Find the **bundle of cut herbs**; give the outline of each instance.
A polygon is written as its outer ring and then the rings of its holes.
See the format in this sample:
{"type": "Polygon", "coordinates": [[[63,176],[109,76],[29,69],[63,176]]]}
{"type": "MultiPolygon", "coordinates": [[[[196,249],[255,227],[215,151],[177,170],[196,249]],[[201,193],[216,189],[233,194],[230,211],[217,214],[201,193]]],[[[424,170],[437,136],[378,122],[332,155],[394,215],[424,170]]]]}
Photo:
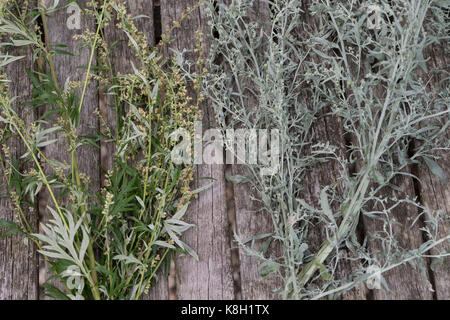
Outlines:
{"type": "Polygon", "coordinates": [[[193,178],[193,167],[184,165],[176,165],[170,160],[173,143],[167,136],[179,128],[193,132],[193,124],[200,116],[196,101],[191,101],[187,94],[186,84],[177,67],[171,60],[163,58],[162,46],[151,47],[143,33],[136,29],[134,22],[120,1],[106,0],[99,3],[92,1],[83,11],[84,19],[91,19],[96,25],[94,30],[85,29],[78,37],[81,49],[74,52],[67,52],[65,43],[49,43],[48,16],[58,14],[60,10],[66,10],[66,6],[46,7],[44,1],[2,1],[0,19],[1,52],[0,141],[2,148],[0,155],[1,172],[7,185],[7,196],[11,198],[16,214],[14,221],[0,221],[6,235],[21,233],[34,243],[50,265],[53,279],[44,284],[47,295],[59,299],[138,299],[154,285],[165,267],[167,276],[171,258],[175,251],[196,255],[191,248],[180,240],[180,235],[193,226],[183,221],[183,216],[195,193],[189,186],[193,178]],[[82,150],[89,146],[98,151],[103,144],[113,145],[114,153],[100,190],[96,190],[90,181],[99,179],[81,172],[77,161],[82,150]],[[24,56],[14,55],[18,47],[33,53],[32,69],[26,71],[33,86],[32,100],[21,104],[8,90],[17,84],[9,82],[5,71],[10,65],[20,63],[24,56]],[[108,123],[101,111],[95,112],[102,129],[90,135],[85,134],[80,122],[86,102],[87,87],[98,88],[109,96],[108,112],[115,115],[116,123],[108,123]],[[111,61],[117,43],[107,43],[103,33],[106,26],[126,36],[133,55],[129,74],[114,73],[111,61]],[[89,51],[89,64],[84,67],[84,81],[72,81],[69,75],[63,75],[64,83],[59,82],[54,60],[57,55],[67,55],[75,61],[84,49],[89,51]],[[27,220],[27,213],[37,206],[38,199],[45,191],[48,195],[47,209],[51,218],[41,225],[41,232],[27,220]],[[68,161],[53,158],[44,150],[55,144],[65,149],[68,161]],[[16,143],[26,147],[24,154],[13,155],[8,146],[16,143]],[[48,109],[40,117],[30,122],[26,115],[44,107],[48,109]],[[96,66],[93,58],[96,51],[97,55],[96,66]]]}

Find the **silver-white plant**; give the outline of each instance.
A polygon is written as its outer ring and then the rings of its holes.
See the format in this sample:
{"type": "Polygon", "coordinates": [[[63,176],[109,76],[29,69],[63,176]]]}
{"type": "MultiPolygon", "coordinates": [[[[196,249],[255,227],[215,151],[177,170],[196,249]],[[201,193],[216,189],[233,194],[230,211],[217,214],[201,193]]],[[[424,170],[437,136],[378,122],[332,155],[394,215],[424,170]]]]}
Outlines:
{"type": "MultiPolygon", "coordinates": [[[[444,134],[448,128],[449,103],[448,77],[443,89],[437,88],[418,76],[421,70],[427,71],[423,51],[435,43],[448,40],[448,20],[444,18],[447,5],[440,1],[425,0],[403,1],[379,1],[380,28],[368,28],[366,23],[370,13],[365,1],[314,0],[308,7],[311,21],[305,22],[300,0],[268,0],[271,10],[271,21],[256,21],[251,0],[229,0],[227,4],[208,1],[207,12],[211,28],[215,33],[206,65],[209,72],[203,76],[203,88],[222,128],[278,129],[280,133],[280,169],[274,176],[260,177],[258,165],[247,165],[249,177],[231,177],[232,181],[250,182],[260,195],[259,201],[273,222],[273,234],[264,236],[279,243],[280,256],[271,260],[263,249],[254,247],[236,236],[236,240],[248,253],[261,259],[261,270],[264,275],[275,274],[283,278],[284,286],[279,291],[284,298],[296,299],[305,298],[313,299],[343,292],[370,278],[379,275],[383,285],[382,273],[407,262],[423,267],[423,258],[430,257],[429,250],[449,241],[450,235],[439,238],[439,232],[445,217],[423,205],[416,199],[407,197],[395,183],[394,178],[411,174],[407,169],[410,164],[426,165],[444,181],[444,176],[436,161],[438,152],[449,150],[449,143],[444,134]],[[420,212],[411,223],[411,227],[424,215],[422,230],[428,240],[419,248],[409,249],[399,246],[392,211],[401,204],[408,206],[412,212],[420,212]],[[314,131],[321,116],[331,116],[342,125],[343,132],[351,138],[347,157],[332,141],[320,142],[314,140],[314,131]],[[304,198],[306,178],[322,163],[334,163],[339,181],[321,187],[316,204],[304,198]],[[356,228],[361,215],[381,220],[382,230],[370,234],[361,241],[356,237],[356,228]],[[354,262],[353,275],[338,277],[337,270],[345,258],[354,262]],[[367,245],[368,239],[381,242],[383,253],[372,252],[367,245]],[[319,246],[311,240],[310,233],[323,234],[327,239],[319,246]],[[344,258],[343,249],[348,249],[352,256],[344,258]],[[353,163],[357,169],[353,173],[347,168],[353,163]],[[417,142],[411,153],[411,141],[417,142]]],[[[191,64],[183,60],[186,76],[193,78],[191,64]]],[[[445,258],[449,254],[441,250],[434,258],[445,258]]],[[[445,75],[445,70],[432,70],[445,75]]]]}

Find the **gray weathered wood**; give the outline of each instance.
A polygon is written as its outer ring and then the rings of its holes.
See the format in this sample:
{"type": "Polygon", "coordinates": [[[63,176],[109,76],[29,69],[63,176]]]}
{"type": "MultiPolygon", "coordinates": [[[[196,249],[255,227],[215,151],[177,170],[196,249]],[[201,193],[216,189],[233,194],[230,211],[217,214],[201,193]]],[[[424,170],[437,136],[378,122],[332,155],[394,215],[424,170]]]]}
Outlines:
{"type": "MultiPolygon", "coordinates": [[[[433,210],[439,210],[442,218],[447,222],[439,231],[439,237],[444,237],[450,234],[450,223],[449,219],[450,213],[450,183],[444,184],[422,163],[420,170],[417,167],[415,173],[419,179],[418,184],[418,189],[422,204],[433,210]]],[[[435,45],[424,53],[425,59],[429,58],[427,65],[429,74],[422,74],[422,78],[426,80],[430,79],[432,85],[436,87],[445,86],[445,83],[439,84],[446,75],[442,73],[430,72],[432,69],[448,70],[448,47],[446,43],[435,45]]],[[[443,259],[442,263],[436,264],[429,270],[432,276],[431,280],[435,291],[435,298],[438,300],[446,300],[450,299],[450,256],[443,259]]],[[[450,180],[450,157],[448,151],[444,151],[439,153],[440,158],[438,163],[445,173],[448,180],[450,180]]],[[[440,246],[439,249],[449,252],[450,248],[450,242],[448,241],[440,246]]],[[[450,130],[448,129],[445,135],[446,139],[450,139],[450,130]]],[[[432,250],[431,254],[437,254],[436,250],[432,250]]]]}
{"type": "MultiPolygon", "coordinates": [[[[385,291],[377,289],[372,290],[373,298],[377,300],[387,299],[391,300],[424,299],[433,299],[431,288],[428,283],[428,273],[424,273],[408,264],[404,264],[393,269],[383,274],[390,291],[385,291]]],[[[393,230],[394,235],[400,246],[406,249],[412,249],[419,248],[423,242],[422,232],[419,229],[422,224],[418,223],[411,227],[412,223],[417,217],[419,213],[416,207],[402,203],[390,212],[390,219],[394,218],[401,225],[394,225],[393,230]]],[[[415,197],[413,182],[411,178],[396,177],[392,182],[404,191],[400,193],[390,190],[384,190],[383,193],[386,197],[395,194],[400,198],[410,197],[411,199],[415,197]]],[[[376,220],[365,216],[363,218],[365,234],[374,234],[383,230],[383,224],[376,220]]],[[[369,238],[369,247],[372,252],[383,252],[382,244],[378,241],[369,238]]],[[[372,208],[367,208],[368,211],[375,210],[383,210],[379,205],[372,208]]],[[[392,201],[386,205],[393,205],[392,201]]],[[[381,262],[384,259],[380,258],[381,262]]]]}
{"type": "MultiPolygon", "coordinates": [[[[431,299],[432,297],[427,281],[428,276],[425,271],[424,274],[409,265],[403,265],[388,272],[383,275],[391,291],[386,292],[376,289],[372,290],[368,290],[365,284],[359,285],[356,289],[344,295],[344,299],[360,299],[364,297],[370,299],[431,299]]],[[[402,227],[395,226],[394,230],[394,234],[400,245],[404,248],[414,249],[419,247],[423,241],[419,223],[412,227],[412,223],[419,213],[414,206],[404,204],[398,206],[389,213],[390,217],[401,223],[402,227]]],[[[383,252],[380,242],[369,237],[378,231],[382,231],[383,225],[378,221],[365,216],[361,213],[359,229],[360,242],[364,237],[368,237],[368,241],[369,247],[372,252],[383,252]]],[[[405,176],[394,179],[393,183],[399,186],[404,191],[396,194],[400,199],[405,197],[414,198],[415,194],[413,182],[411,178],[405,176]]],[[[379,206],[373,207],[373,203],[368,203],[364,209],[365,211],[382,210],[379,206]]],[[[355,75],[356,75],[358,66],[352,61],[348,62],[355,75]]],[[[384,196],[389,197],[393,195],[393,190],[382,190],[384,196]]],[[[358,162],[352,170],[360,170],[360,163],[358,162]]],[[[348,143],[357,143],[350,136],[348,143]]],[[[328,121],[331,127],[335,125],[336,121],[328,121]]],[[[382,97],[383,95],[381,87],[377,93],[382,97]]],[[[333,137],[328,137],[329,141],[333,141],[333,137]]],[[[363,55],[362,59],[366,59],[363,55]]],[[[338,126],[342,127],[342,123],[338,126]]]]}
{"type": "MultiPolygon", "coordinates": [[[[374,299],[378,300],[385,299],[432,299],[433,297],[430,281],[430,275],[425,271],[427,267],[425,262],[422,270],[416,268],[409,264],[404,264],[382,274],[389,288],[389,291],[377,289],[371,290],[369,296],[374,299]]],[[[423,235],[420,229],[423,225],[420,221],[412,226],[413,221],[417,218],[420,213],[415,206],[403,203],[389,212],[389,219],[396,221],[402,225],[395,224],[393,228],[393,233],[395,238],[398,242],[399,246],[406,249],[416,249],[420,247],[423,242],[423,235]]],[[[412,199],[419,196],[416,192],[413,179],[406,175],[395,177],[391,182],[402,190],[401,192],[386,188],[381,190],[381,194],[385,197],[389,198],[395,196],[399,199],[409,198],[412,199]]],[[[362,215],[362,222],[366,236],[373,235],[377,232],[383,232],[383,224],[376,220],[365,215],[362,215]]],[[[384,250],[380,241],[368,237],[368,246],[371,251],[380,253],[384,250]]],[[[373,207],[369,207],[374,204],[367,204],[366,211],[378,210],[382,212],[383,208],[378,204],[373,207]]],[[[376,93],[379,97],[383,97],[384,93],[382,88],[376,88],[376,93]]],[[[403,170],[408,173],[411,173],[413,167],[409,166],[403,170]]],[[[389,206],[394,204],[392,200],[384,205],[389,206]]],[[[378,254],[380,261],[384,260],[378,254]]]]}
{"type": "MultiPolygon", "coordinates": [[[[198,262],[189,256],[178,257],[177,261],[178,265],[177,298],[182,299],[234,299],[228,221],[227,216],[224,173],[225,169],[224,165],[198,165],[195,176],[196,180],[192,187],[197,188],[208,184],[209,180],[197,180],[202,177],[211,177],[216,179],[214,185],[207,190],[199,194],[198,199],[191,204],[186,215],[186,221],[197,226],[184,234],[184,241],[196,251],[199,257],[198,262]]],[[[172,44],[173,48],[180,50],[186,49],[193,50],[196,43],[196,31],[200,30],[208,35],[203,7],[199,7],[181,24],[181,28],[175,30],[170,37],[175,40],[172,44]]],[[[166,0],[161,2],[161,16],[163,33],[172,25],[174,21],[178,21],[187,7],[194,8],[199,1],[193,0],[166,0]]],[[[213,113],[206,103],[201,108],[203,116],[203,128],[216,127],[213,113]]]]}
{"type": "MultiPolygon", "coordinates": [[[[134,55],[135,51],[133,47],[129,42],[129,39],[125,33],[116,26],[117,20],[114,16],[114,21],[107,25],[104,29],[104,40],[110,45],[118,41],[111,52],[111,57],[112,71],[115,76],[132,72],[131,62],[138,66],[138,62],[134,55]]],[[[120,1],[127,9],[130,16],[143,15],[149,16],[134,20],[134,24],[138,30],[144,33],[150,46],[154,45],[153,5],[153,0],[133,1],[135,0],[122,0],[120,1]]],[[[116,113],[114,108],[114,98],[109,95],[107,101],[102,104],[102,114],[106,115],[105,118],[113,133],[116,129],[116,113]]],[[[114,151],[114,143],[102,143],[102,166],[108,170],[112,170],[112,164],[114,151]]]]}
{"type": "MultiPolygon", "coordinates": [[[[259,208],[249,197],[258,195],[247,185],[230,185],[225,183],[225,173],[232,175],[247,174],[242,166],[198,165],[195,177],[211,177],[216,179],[213,187],[205,191],[190,205],[186,218],[187,222],[194,223],[196,227],[188,231],[183,238],[199,255],[199,263],[189,256],[177,256],[177,299],[232,299],[238,297],[245,299],[276,299],[280,296],[272,292],[283,284],[275,277],[264,279],[259,275],[258,268],[259,261],[249,257],[243,250],[239,250],[238,281],[238,290],[233,286],[233,269],[231,259],[231,247],[235,245],[230,238],[229,218],[236,218],[236,231],[243,238],[272,231],[272,223],[268,214],[251,212],[259,208]],[[240,288],[243,296],[236,296],[240,288]]],[[[384,274],[391,291],[384,293],[378,290],[369,290],[362,284],[341,298],[348,299],[450,299],[450,262],[447,257],[442,265],[436,265],[426,270],[424,282],[422,273],[407,264],[384,274]]],[[[25,246],[22,236],[13,236],[0,240],[0,299],[39,299],[38,280],[38,258],[33,243],[25,246]]],[[[86,48],[78,55],[77,43],[72,37],[89,27],[95,33],[95,21],[90,17],[81,16],[81,29],[69,30],[66,23],[70,13],[63,9],[51,15],[48,19],[50,42],[68,45],[67,51],[76,53],[77,57],[55,55],[55,63],[59,84],[62,89],[67,78],[84,81],[86,70],[77,67],[88,64],[90,49],[86,48]]],[[[450,211],[450,186],[443,184],[423,165],[407,169],[419,177],[420,182],[416,183],[410,178],[398,178],[393,182],[403,190],[400,196],[418,197],[423,204],[448,216],[450,211]]],[[[102,111],[110,126],[115,130],[115,114],[109,106],[113,102],[102,92],[99,97],[95,82],[88,86],[81,118],[81,127],[79,133],[94,133],[99,126],[93,112],[101,102],[102,111]]],[[[403,247],[417,249],[423,242],[423,235],[419,228],[424,224],[420,220],[413,229],[408,227],[419,213],[413,206],[401,205],[394,210],[393,216],[405,226],[394,229],[403,247]]],[[[320,207],[319,201],[321,188],[337,181],[339,177],[336,163],[320,164],[308,177],[302,197],[313,206],[320,207]]],[[[15,105],[30,99],[31,85],[25,75],[25,67],[32,68],[31,53],[22,48],[10,53],[16,55],[27,55],[24,59],[9,65],[6,71],[11,82],[11,96],[20,96],[15,105]]],[[[209,36],[202,7],[198,8],[172,34],[172,47],[181,50],[195,48],[195,33],[199,29],[209,36]]],[[[114,26],[107,26],[102,32],[108,44],[122,39],[113,52],[112,64],[114,74],[131,72],[132,50],[128,44],[128,38],[114,26]]],[[[342,124],[324,110],[312,132],[317,142],[328,142],[339,147],[342,156],[346,151],[342,124]]],[[[145,33],[151,46],[155,41],[155,27],[153,19],[154,0],[122,0],[128,7],[132,15],[144,14],[150,17],[135,20],[137,28],[145,33]]],[[[77,155],[80,171],[91,178],[93,192],[98,191],[101,185],[100,154],[98,149],[84,146],[79,149],[77,155]]],[[[180,19],[186,8],[196,6],[198,0],[161,0],[162,31],[180,19]]],[[[61,141],[47,147],[43,152],[50,158],[70,162],[67,150],[67,141],[60,136],[61,141]]],[[[159,276],[160,280],[143,299],[168,299],[167,278],[159,276]]],[[[434,66],[447,67],[445,51],[442,46],[435,46],[428,54],[433,59],[428,63],[430,71],[434,66]]],[[[266,1],[255,1],[254,13],[250,18],[261,22],[269,19],[269,9],[266,1]]],[[[361,219],[361,237],[382,229],[379,222],[364,216],[361,219]]],[[[112,144],[102,144],[102,167],[111,169],[114,149],[112,144]]],[[[217,126],[212,109],[205,103],[202,107],[203,117],[203,129],[217,126]]],[[[13,221],[15,214],[9,200],[0,198],[0,217],[13,221]]],[[[46,192],[41,192],[39,208],[43,222],[48,221],[47,205],[52,205],[46,192]]],[[[25,145],[15,137],[10,146],[13,155],[19,158],[25,151],[25,145]]],[[[352,271],[352,263],[344,261],[337,271],[338,276],[344,277],[352,271]]],[[[448,153],[442,153],[441,166],[450,179],[449,157],[448,153]]],[[[312,244],[319,246],[326,236],[319,231],[311,235],[312,244]]],[[[35,210],[25,210],[33,227],[37,228],[38,218],[35,210]]],[[[35,113],[26,106],[20,113],[28,122],[35,118],[35,113]]],[[[192,185],[194,189],[208,184],[210,180],[198,180],[192,185]]],[[[4,177],[0,176],[0,194],[7,193],[4,177]]],[[[369,246],[371,250],[380,250],[380,243],[370,239],[369,246]]],[[[307,12],[311,1],[304,1],[305,20],[312,19],[307,12]]],[[[450,226],[440,231],[441,237],[449,234],[450,226]]],[[[42,271],[43,280],[49,276],[46,266],[42,271]]],[[[85,6],[87,0],[81,0],[81,6],[85,6]]],[[[52,174],[51,169],[47,168],[45,173],[52,174]]],[[[334,211],[339,211],[336,205],[332,204],[334,211]]],[[[385,190],[386,195],[390,195],[392,190],[385,190]]],[[[441,79],[432,79],[435,84],[441,79]]],[[[313,230],[321,229],[319,224],[313,230]]],[[[278,253],[274,247],[273,256],[278,253]]],[[[303,103],[309,104],[307,97],[303,103]]],[[[63,6],[68,0],[60,2],[63,6]]]]}
{"type": "MultiPolygon", "coordinates": [[[[0,240],[0,300],[25,300],[38,298],[38,259],[35,244],[28,240],[28,245],[25,244],[23,235],[15,235],[0,240]]],[[[26,76],[26,68],[33,69],[33,62],[31,52],[29,48],[22,48],[18,49],[13,49],[8,53],[15,56],[22,55],[26,57],[9,65],[6,67],[6,73],[10,82],[10,97],[19,97],[14,102],[18,115],[27,122],[35,120],[36,116],[36,111],[29,105],[25,105],[20,110],[17,106],[31,99],[31,84],[29,80],[26,76]]],[[[10,199],[6,199],[0,198],[0,219],[5,219],[9,221],[18,221],[16,217],[17,212],[13,207],[10,199]]],[[[20,158],[26,151],[26,147],[18,136],[11,139],[10,148],[11,155],[16,158],[20,158]]],[[[23,208],[28,221],[35,232],[37,230],[38,218],[38,214],[36,208],[23,208]]],[[[4,195],[8,194],[5,178],[0,169],[0,194],[4,195]]],[[[22,169],[28,169],[23,166],[22,169]]]]}
{"type": "MultiPolygon", "coordinates": [[[[79,49],[81,41],[74,39],[74,36],[82,34],[83,30],[88,29],[95,33],[95,20],[90,16],[81,15],[80,29],[69,29],[67,26],[67,20],[73,13],[64,9],[62,9],[48,15],[48,20],[49,40],[50,45],[59,44],[67,45],[65,50],[77,55],[73,57],[68,55],[54,55],[55,70],[60,89],[63,90],[65,84],[67,79],[84,82],[87,69],[79,67],[88,65],[90,56],[90,48],[79,49]]],[[[100,152],[97,148],[90,146],[83,146],[78,148],[76,155],[80,174],[85,174],[91,181],[90,188],[93,194],[100,190],[100,152]]],[[[84,134],[96,134],[99,126],[97,116],[94,115],[94,111],[98,109],[99,100],[95,81],[91,81],[87,87],[80,117],[80,124],[77,132],[79,135],[84,134]]],[[[66,162],[70,165],[71,161],[67,141],[61,134],[55,134],[54,137],[59,139],[57,143],[52,144],[45,148],[44,153],[48,158],[66,162]]],[[[47,209],[47,205],[53,205],[49,199],[48,191],[41,194],[39,211],[42,217],[40,221],[45,222],[51,216],[47,209]]],[[[42,271],[40,281],[45,280],[51,275],[46,271],[42,271]]],[[[77,1],[82,8],[86,7],[87,0],[77,1]]],[[[60,1],[59,7],[64,6],[71,1],[68,0],[60,1]]],[[[47,167],[46,174],[54,174],[51,168],[47,167]]],[[[40,265],[46,270],[47,268],[44,262],[40,265]]],[[[48,111],[56,106],[48,106],[48,111]]],[[[95,54],[92,66],[95,66],[95,54]]],[[[79,95],[81,98],[81,90],[79,90],[79,95]]]]}
{"type": "MultiPolygon", "coordinates": [[[[423,204],[434,210],[440,210],[442,217],[448,217],[450,212],[450,187],[441,183],[428,169],[425,169],[419,173],[420,183],[420,193],[423,204]]],[[[435,264],[430,270],[432,274],[432,280],[435,292],[435,296],[437,300],[450,300],[450,258],[446,257],[439,264],[435,264]]],[[[450,162],[449,154],[441,154],[442,157],[439,163],[446,173],[447,177],[450,177],[450,169],[448,165],[450,162]]],[[[449,235],[450,231],[450,225],[448,223],[440,229],[439,236],[441,238],[449,235]]],[[[447,242],[440,246],[439,249],[449,251],[450,246],[447,242]]],[[[436,250],[432,250],[430,254],[436,254],[436,250]]]]}

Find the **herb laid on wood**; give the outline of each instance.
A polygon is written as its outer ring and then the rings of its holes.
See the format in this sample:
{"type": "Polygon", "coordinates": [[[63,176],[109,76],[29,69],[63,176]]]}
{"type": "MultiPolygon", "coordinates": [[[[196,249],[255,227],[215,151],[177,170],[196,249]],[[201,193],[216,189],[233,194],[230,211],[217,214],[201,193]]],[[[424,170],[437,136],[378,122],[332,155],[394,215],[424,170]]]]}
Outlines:
{"type": "MultiPolygon", "coordinates": [[[[441,244],[450,242],[450,235],[438,237],[439,231],[448,220],[442,212],[432,210],[410,196],[395,182],[398,177],[406,176],[418,179],[409,170],[410,165],[426,166],[443,181],[447,179],[438,163],[438,151],[449,151],[449,142],[445,135],[449,125],[448,70],[427,70],[423,52],[440,41],[448,41],[448,6],[441,1],[379,1],[375,9],[361,1],[310,0],[305,14],[300,1],[267,0],[271,11],[271,21],[256,21],[257,14],[250,0],[233,0],[226,2],[206,1],[212,41],[210,55],[205,64],[207,72],[202,74],[202,87],[214,110],[225,136],[227,129],[277,129],[280,134],[279,168],[274,175],[260,176],[261,164],[246,164],[248,176],[229,177],[229,181],[250,183],[260,196],[257,200],[263,210],[273,220],[273,233],[243,240],[238,233],[235,238],[245,252],[260,259],[260,271],[263,276],[271,275],[281,278],[285,285],[278,290],[284,299],[335,297],[368,280],[378,279],[384,289],[388,290],[382,276],[385,272],[406,263],[419,267],[426,275],[426,258],[444,259],[449,256],[441,244]],[[342,124],[348,150],[345,155],[332,141],[320,142],[314,139],[316,125],[324,117],[342,124]],[[329,173],[338,179],[317,189],[317,202],[306,199],[308,178],[324,163],[332,163],[337,172],[329,173]],[[398,240],[400,227],[413,229],[418,223],[426,241],[418,248],[404,248],[398,240]],[[363,239],[358,239],[357,228],[361,215],[379,221],[380,228],[363,239]],[[406,206],[413,217],[403,227],[391,214],[399,206],[406,206]],[[443,79],[439,87],[432,86],[427,79],[419,76],[421,70],[441,74],[443,79]],[[350,262],[354,265],[352,274],[337,275],[341,265],[350,262]],[[272,242],[281,249],[278,256],[270,257],[267,253],[272,242]],[[313,236],[323,235],[324,241],[318,244],[311,240],[313,236]],[[371,249],[369,242],[377,242],[381,251],[371,249]],[[306,15],[312,17],[310,21],[303,20],[306,15]],[[432,248],[441,248],[431,255],[432,248]],[[353,165],[355,173],[348,170],[353,165]],[[374,23],[371,14],[376,14],[374,23]]],[[[192,63],[182,60],[186,52],[178,52],[180,65],[188,66],[192,63]]],[[[184,73],[189,79],[194,76],[190,68],[184,66],[184,73]]]]}
{"type": "Polygon", "coordinates": [[[67,74],[65,83],[59,83],[53,58],[57,55],[67,55],[77,60],[77,52],[67,52],[65,43],[49,43],[48,14],[56,14],[66,6],[46,8],[43,1],[38,1],[37,7],[22,6],[20,1],[2,2],[0,20],[0,36],[7,40],[1,44],[0,68],[12,63],[20,63],[21,56],[8,55],[11,48],[24,46],[33,51],[34,67],[26,73],[33,85],[32,100],[20,106],[9,93],[10,84],[3,73],[1,77],[0,113],[1,174],[5,176],[8,186],[8,192],[17,213],[15,221],[1,221],[4,237],[19,232],[34,242],[50,264],[53,275],[62,285],[44,284],[47,295],[59,299],[138,299],[154,285],[164,267],[167,271],[174,251],[198,256],[179,236],[193,226],[183,221],[187,207],[198,191],[189,189],[193,178],[193,166],[177,165],[170,160],[174,142],[167,137],[181,127],[193,135],[194,122],[200,118],[199,106],[187,94],[187,86],[176,65],[169,59],[163,59],[162,46],[150,47],[143,33],[138,31],[123,5],[119,1],[105,0],[98,3],[90,2],[83,12],[84,18],[96,21],[96,30],[84,30],[77,38],[90,53],[83,81],[72,81],[67,74]],[[99,193],[93,192],[89,177],[80,172],[76,156],[85,145],[99,147],[103,142],[113,143],[115,148],[112,167],[105,174],[104,186],[99,193]],[[102,130],[92,135],[79,135],[80,124],[87,88],[92,83],[104,89],[114,102],[110,107],[118,122],[112,127],[98,111],[95,115],[102,125],[102,130]],[[115,45],[103,40],[103,27],[107,24],[114,26],[126,35],[134,54],[130,62],[133,72],[129,74],[113,74],[111,60],[115,45]],[[38,194],[45,189],[50,195],[49,210],[51,217],[48,223],[42,224],[43,234],[31,227],[22,211],[24,207],[36,205],[38,194]],[[71,161],[67,163],[51,158],[42,149],[58,141],[65,141],[71,161]],[[41,118],[31,123],[25,123],[17,111],[21,108],[38,108],[46,105],[48,110],[41,118]],[[17,159],[8,151],[8,144],[12,138],[19,138],[28,151],[17,159]],[[23,171],[24,164],[31,164],[31,170],[23,171]],[[37,27],[36,20],[42,21],[42,27],[37,27]],[[98,53],[95,66],[94,53],[98,53]]]}

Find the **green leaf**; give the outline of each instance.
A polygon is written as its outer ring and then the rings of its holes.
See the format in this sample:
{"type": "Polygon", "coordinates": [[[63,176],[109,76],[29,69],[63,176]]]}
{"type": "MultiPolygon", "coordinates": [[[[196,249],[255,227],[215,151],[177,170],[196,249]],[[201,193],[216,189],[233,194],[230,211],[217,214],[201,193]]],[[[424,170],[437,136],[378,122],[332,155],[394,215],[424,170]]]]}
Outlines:
{"type": "Polygon", "coordinates": [[[11,235],[17,234],[19,233],[23,233],[23,232],[18,224],[14,222],[3,219],[0,219],[0,227],[5,228],[6,228],[6,231],[1,234],[1,238],[5,238],[11,235]]]}
{"type": "Polygon", "coordinates": [[[187,210],[189,204],[185,204],[172,218],[172,219],[179,220],[184,216],[187,210]]]}
{"type": "Polygon", "coordinates": [[[142,209],[145,209],[145,205],[143,201],[140,197],[136,195],[135,197],[136,199],[140,205],[142,209]]]}
{"type": "Polygon", "coordinates": [[[80,254],[79,252],[80,259],[79,257],[81,263],[84,259],[85,254],[90,242],[89,236],[88,235],[85,229],[83,227],[82,233],[83,231],[83,237],[80,249],[80,254]]]}
{"type": "Polygon", "coordinates": [[[321,263],[320,263],[316,260],[314,260],[314,262],[319,269],[320,275],[325,281],[330,281],[334,278],[333,277],[328,271],[326,267],[321,263]]]}
{"type": "Polygon", "coordinates": [[[249,242],[253,242],[257,240],[261,240],[272,236],[274,234],[270,233],[263,233],[265,234],[261,234],[249,237],[243,241],[244,244],[249,242]]]}
{"type": "Polygon", "coordinates": [[[213,182],[204,186],[194,190],[194,191],[191,192],[194,194],[198,194],[210,188],[215,182],[213,182]]]}
{"type": "Polygon", "coordinates": [[[0,67],[3,67],[13,62],[21,59],[25,57],[26,56],[0,56],[0,58],[3,58],[3,61],[0,61],[0,67]]]}
{"type": "Polygon", "coordinates": [[[52,139],[54,140],[50,140],[39,143],[36,145],[38,148],[42,148],[54,143],[58,141],[58,139],[52,139]]]}
{"type": "Polygon", "coordinates": [[[54,49],[56,50],[53,50],[50,52],[59,54],[63,55],[76,56],[72,53],[64,50],[54,49]]]}
{"type": "Polygon", "coordinates": [[[70,298],[64,293],[60,290],[54,286],[48,283],[44,283],[43,286],[46,290],[45,291],[45,295],[54,299],[59,300],[70,300],[70,298]]]}
{"type": "Polygon", "coordinates": [[[29,40],[14,40],[13,38],[12,42],[14,46],[24,46],[32,44],[34,44],[34,42],[29,40]]]}
{"type": "Polygon", "coordinates": [[[184,243],[183,244],[183,249],[197,261],[199,261],[199,258],[197,254],[191,247],[184,243]]]}

